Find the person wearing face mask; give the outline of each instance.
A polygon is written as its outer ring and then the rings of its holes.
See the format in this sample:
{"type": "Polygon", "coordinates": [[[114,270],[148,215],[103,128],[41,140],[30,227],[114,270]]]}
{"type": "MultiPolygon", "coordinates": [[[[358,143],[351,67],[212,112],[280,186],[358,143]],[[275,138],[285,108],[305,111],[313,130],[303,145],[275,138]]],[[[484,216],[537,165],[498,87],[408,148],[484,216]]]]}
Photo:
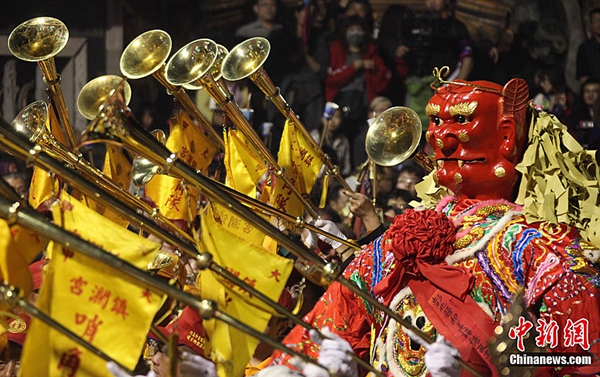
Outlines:
{"type": "Polygon", "coordinates": [[[331,41],[329,53],[330,58],[325,87],[326,102],[335,102],[345,109],[345,134],[353,143],[360,125],[366,121],[368,116],[368,104],[377,96],[386,89],[391,79],[391,73],[378,52],[378,47],[370,41],[370,32],[364,19],[358,16],[352,16],[345,20],[340,39],[331,41]]]}

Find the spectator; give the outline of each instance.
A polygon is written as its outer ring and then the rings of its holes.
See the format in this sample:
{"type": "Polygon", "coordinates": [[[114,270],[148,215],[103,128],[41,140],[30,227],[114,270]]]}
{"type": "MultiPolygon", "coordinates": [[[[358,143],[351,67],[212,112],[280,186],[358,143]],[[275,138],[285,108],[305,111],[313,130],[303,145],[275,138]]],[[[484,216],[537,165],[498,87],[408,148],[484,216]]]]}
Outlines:
{"type": "MultiPolygon", "coordinates": [[[[338,33],[340,32],[343,26],[344,21],[348,18],[357,16],[362,18],[366,21],[369,32],[372,33],[374,29],[374,24],[372,8],[371,4],[369,0],[349,0],[344,10],[335,20],[335,32],[338,33]]],[[[342,37],[344,35],[338,35],[342,37]]]]}
{"type": "Polygon", "coordinates": [[[596,79],[588,79],[583,85],[581,89],[581,103],[578,103],[573,113],[571,122],[572,127],[568,128],[570,132],[583,147],[587,149],[596,149],[600,148],[600,127],[598,122],[600,113],[600,80],[596,79]]]}
{"type": "Polygon", "coordinates": [[[533,98],[533,105],[537,108],[553,114],[565,125],[569,125],[569,120],[573,110],[574,97],[572,92],[567,88],[564,74],[560,69],[553,67],[539,72],[536,76],[536,83],[542,91],[533,98]]]}
{"type": "Polygon", "coordinates": [[[390,207],[395,213],[395,215],[399,215],[405,212],[406,209],[411,208],[410,202],[417,199],[409,191],[401,189],[394,189],[386,198],[385,205],[390,207]]]}
{"type": "Polygon", "coordinates": [[[420,182],[421,182],[425,173],[423,169],[419,166],[415,164],[411,163],[407,163],[403,165],[400,171],[395,188],[408,191],[412,196],[416,198],[417,194],[415,189],[415,185],[420,182]]]}
{"type": "Polygon", "coordinates": [[[405,103],[405,95],[406,93],[405,80],[408,74],[408,67],[404,59],[404,55],[409,51],[408,44],[409,27],[414,23],[414,14],[408,7],[398,4],[393,4],[388,7],[382,17],[378,41],[381,47],[381,53],[387,66],[391,69],[392,74],[391,83],[385,94],[395,105],[401,105],[405,103]]]}
{"type": "Polygon", "coordinates": [[[576,77],[582,84],[590,78],[600,78],[600,8],[595,8],[590,11],[589,17],[591,36],[588,40],[581,44],[578,51],[576,65],[576,77]]]}
{"type": "Polygon", "coordinates": [[[327,42],[318,29],[312,27],[311,15],[314,11],[315,6],[311,5],[307,7],[300,5],[294,9],[295,28],[294,33],[295,50],[292,56],[290,69],[283,79],[281,85],[281,91],[289,104],[299,116],[306,128],[310,131],[319,127],[321,123],[321,116],[324,105],[324,82],[327,75],[328,59],[328,47],[327,42]]]}
{"type": "Polygon", "coordinates": [[[20,195],[27,199],[29,194],[29,181],[25,175],[25,174],[17,172],[13,172],[5,175],[2,178],[20,195]]]}
{"type": "Polygon", "coordinates": [[[241,26],[237,29],[235,34],[237,38],[246,39],[244,38],[259,37],[268,38],[271,32],[282,28],[282,25],[277,20],[278,4],[278,0],[258,0],[253,3],[252,9],[256,16],[256,20],[241,26]]]}
{"type": "Polygon", "coordinates": [[[344,177],[348,176],[352,171],[349,139],[345,136],[344,129],[346,126],[345,114],[340,106],[336,111],[331,120],[322,119],[322,128],[314,130],[310,133],[317,143],[320,143],[321,137],[324,137],[322,144],[324,151],[328,154],[331,159],[332,163],[338,166],[340,170],[340,174],[344,177]],[[326,128],[325,134],[323,136],[323,130],[326,128]]]}
{"type": "Polygon", "coordinates": [[[368,29],[365,20],[357,16],[346,19],[343,29],[344,37],[333,41],[330,46],[330,59],[325,91],[325,98],[327,102],[334,102],[347,109],[344,133],[352,142],[361,124],[367,120],[368,105],[374,98],[387,88],[391,77],[390,71],[384,63],[375,44],[371,43],[368,29]]]}
{"type": "Polygon", "coordinates": [[[425,131],[430,120],[425,115],[424,108],[432,93],[429,87],[433,68],[447,66],[451,68],[450,79],[468,79],[473,66],[472,49],[472,43],[466,26],[454,17],[454,0],[425,0],[427,12],[414,20],[414,24],[410,28],[411,32],[408,38],[406,48],[401,49],[407,53],[398,57],[404,57],[408,67],[408,77],[406,81],[407,89],[407,105],[419,114],[425,131]]]}

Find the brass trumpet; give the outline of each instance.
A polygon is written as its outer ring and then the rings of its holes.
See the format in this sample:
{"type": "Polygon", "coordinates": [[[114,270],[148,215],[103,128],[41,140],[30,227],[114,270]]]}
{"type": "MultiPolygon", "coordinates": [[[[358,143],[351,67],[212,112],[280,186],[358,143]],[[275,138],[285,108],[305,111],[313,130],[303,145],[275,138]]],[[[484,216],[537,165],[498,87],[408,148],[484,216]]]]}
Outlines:
{"type": "Polygon", "coordinates": [[[222,108],[235,124],[248,138],[261,155],[276,171],[275,175],[283,180],[294,194],[302,203],[314,219],[319,217],[304,196],[299,192],[295,185],[290,182],[285,173],[263,143],[260,140],[237,104],[232,99],[230,93],[221,86],[213,77],[210,70],[217,58],[218,49],[216,43],[209,39],[198,39],[187,44],[172,56],[167,64],[165,72],[167,81],[174,85],[182,85],[186,84],[200,86],[214,99],[218,106],[222,108]]]}
{"type": "Polygon", "coordinates": [[[152,30],[141,34],[137,37],[126,47],[121,56],[120,63],[120,69],[124,76],[131,79],[139,79],[151,75],[161,83],[202,126],[209,136],[219,149],[224,150],[224,145],[222,140],[212,126],[211,122],[203,115],[192,100],[187,94],[184,89],[168,82],[165,77],[165,64],[171,51],[172,43],[170,36],[165,32],[161,30],[152,30]]]}
{"type": "Polygon", "coordinates": [[[288,120],[298,125],[298,129],[304,134],[305,138],[313,144],[313,148],[323,154],[325,163],[328,170],[327,174],[333,175],[343,186],[348,191],[353,192],[353,191],[339,173],[339,168],[333,165],[328,155],[324,154],[322,150],[310,135],[305,127],[275,86],[268,75],[263,66],[270,52],[270,44],[266,38],[256,37],[247,40],[239,44],[232,49],[223,61],[222,68],[223,78],[230,81],[238,81],[249,77],[260,89],[266,96],[288,120]]]}
{"type": "Polygon", "coordinates": [[[51,17],[37,17],[24,22],[17,26],[9,35],[8,44],[9,49],[14,56],[24,61],[37,62],[43,74],[46,83],[51,93],[53,101],[56,106],[57,114],[71,148],[75,151],[77,144],[73,132],[72,126],[60,84],[60,76],[57,71],[54,58],[67,44],[69,35],[66,25],[59,20],[51,17]]]}
{"type": "Polygon", "coordinates": [[[367,133],[365,141],[365,148],[369,158],[379,165],[384,166],[394,166],[404,161],[409,158],[414,158],[417,163],[423,167],[426,172],[431,172],[434,168],[434,163],[423,151],[419,146],[422,132],[422,126],[420,118],[415,111],[407,107],[398,106],[389,109],[380,114],[370,127],[367,133]]]}

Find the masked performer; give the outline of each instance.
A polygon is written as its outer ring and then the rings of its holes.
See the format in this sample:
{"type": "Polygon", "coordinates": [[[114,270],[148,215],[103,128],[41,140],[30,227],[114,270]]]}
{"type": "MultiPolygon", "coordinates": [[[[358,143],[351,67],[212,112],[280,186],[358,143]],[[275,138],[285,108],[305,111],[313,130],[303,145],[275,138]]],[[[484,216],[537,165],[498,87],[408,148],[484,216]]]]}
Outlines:
{"type": "MultiPolygon", "coordinates": [[[[504,87],[485,81],[470,82],[458,81],[437,88],[425,110],[431,121],[426,137],[433,149],[437,168],[429,177],[435,182],[436,199],[423,201],[434,205],[430,209],[410,210],[396,217],[389,230],[363,250],[343,273],[346,277],[437,341],[441,335],[457,349],[463,359],[485,376],[499,375],[487,343],[511,306],[514,295],[523,289],[527,309],[534,319],[529,331],[548,352],[591,355],[594,362],[600,358],[600,287],[598,249],[584,239],[594,235],[589,230],[590,218],[581,220],[584,214],[593,212],[598,195],[597,166],[584,151],[567,152],[552,147],[569,137],[565,128],[552,117],[529,106],[529,91],[523,80],[513,79],[504,87]],[[573,177],[580,173],[585,182],[573,183],[581,197],[568,197],[570,188],[559,185],[561,171],[573,177]],[[571,212],[578,212],[571,217],[570,225],[562,220],[571,212]],[[566,160],[581,163],[583,173],[566,160]]],[[[304,320],[318,328],[328,327],[349,343],[356,354],[390,376],[426,376],[428,372],[424,359],[425,349],[410,339],[398,324],[339,284],[334,283],[304,320]]],[[[319,347],[311,341],[306,330],[298,326],[284,339],[284,343],[314,357],[318,357],[319,347]]],[[[540,367],[536,375],[578,375],[578,366],[540,367]]],[[[517,339],[528,327],[526,323],[511,334],[517,339]]],[[[277,362],[286,364],[289,360],[277,355],[277,362]]]]}

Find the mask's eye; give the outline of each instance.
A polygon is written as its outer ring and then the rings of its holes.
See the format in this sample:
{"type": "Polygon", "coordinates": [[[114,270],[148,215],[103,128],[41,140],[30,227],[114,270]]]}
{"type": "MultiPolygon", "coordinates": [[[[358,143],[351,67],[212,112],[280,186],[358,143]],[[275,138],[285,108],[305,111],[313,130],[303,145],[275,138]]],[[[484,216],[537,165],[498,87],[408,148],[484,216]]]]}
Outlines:
{"type": "Polygon", "coordinates": [[[432,123],[433,123],[438,126],[442,123],[442,122],[440,118],[436,116],[432,116],[431,119],[432,123]]]}
{"type": "Polygon", "coordinates": [[[469,122],[470,120],[469,118],[464,116],[465,115],[457,115],[454,117],[454,121],[457,123],[461,124],[465,124],[469,122]]]}

